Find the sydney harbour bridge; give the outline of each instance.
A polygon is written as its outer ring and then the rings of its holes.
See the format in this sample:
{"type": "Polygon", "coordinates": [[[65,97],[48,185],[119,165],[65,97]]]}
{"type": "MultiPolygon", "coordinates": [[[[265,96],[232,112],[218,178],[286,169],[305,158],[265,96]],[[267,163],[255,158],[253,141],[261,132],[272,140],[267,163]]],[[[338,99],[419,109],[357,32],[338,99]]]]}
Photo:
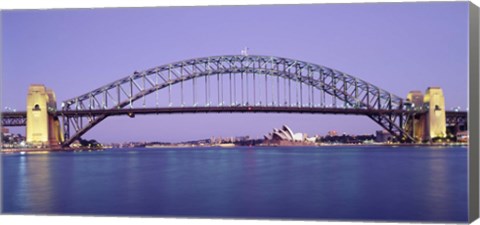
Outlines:
{"type": "MultiPolygon", "coordinates": [[[[52,105],[27,105],[27,112],[2,112],[2,126],[28,126],[28,110],[46,110],[49,118],[58,124],[62,137],[58,140],[63,147],[67,147],[95,126],[110,116],[125,115],[132,117],[142,114],[197,113],[296,113],[364,115],[399,139],[408,143],[417,141],[410,121],[423,115],[427,115],[429,110],[428,105],[416,107],[411,102],[368,82],[335,69],[303,61],[279,57],[242,54],[196,58],[167,64],[142,71],[135,71],[130,75],[73,98],[63,101],[60,108],[56,109],[56,103],[52,105]]],[[[468,112],[445,111],[446,125],[466,125],[468,112]]]]}

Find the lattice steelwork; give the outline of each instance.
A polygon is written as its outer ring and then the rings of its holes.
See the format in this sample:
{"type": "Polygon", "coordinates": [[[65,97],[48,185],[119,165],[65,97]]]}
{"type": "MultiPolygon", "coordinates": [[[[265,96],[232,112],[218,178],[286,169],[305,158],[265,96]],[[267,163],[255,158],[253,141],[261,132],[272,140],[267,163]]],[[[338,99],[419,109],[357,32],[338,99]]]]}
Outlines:
{"type": "Polygon", "coordinates": [[[2,118],[1,126],[3,127],[12,126],[26,126],[26,112],[3,112],[1,116],[2,118]]]}
{"type": "Polygon", "coordinates": [[[457,134],[457,132],[468,129],[468,116],[466,112],[449,111],[451,112],[446,112],[446,122],[447,128],[449,127],[453,127],[453,134],[457,134]]]}
{"type": "MultiPolygon", "coordinates": [[[[269,56],[261,56],[230,55],[222,56],[199,58],[182,61],[153,68],[130,75],[82,95],[68,100],[62,103],[63,112],[76,111],[76,112],[106,110],[111,112],[120,109],[182,107],[241,107],[250,106],[254,109],[261,107],[320,108],[353,109],[368,116],[384,128],[397,136],[413,140],[411,136],[402,129],[404,121],[403,102],[401,98],[367,82],[337,70],[314,64],[291,59],[269,56]]],[[[84,113],[75,115],[64,113],[63,118],[65,141],[66,147],[110,114],[101,114],[91,114],[86,117],[84,113]],[[70,132],[73,127],[74,133],[70,132]]]]}

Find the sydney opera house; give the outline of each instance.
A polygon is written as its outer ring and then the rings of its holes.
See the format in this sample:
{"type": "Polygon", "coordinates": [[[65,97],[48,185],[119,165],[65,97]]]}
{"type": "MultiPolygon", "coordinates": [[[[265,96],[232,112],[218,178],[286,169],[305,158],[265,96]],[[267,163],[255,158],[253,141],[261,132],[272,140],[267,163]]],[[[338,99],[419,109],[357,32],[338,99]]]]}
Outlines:
{"type": "Polygon", "coordinates": [[[265,141],[263,142],[268,145],[314,145],[315,143],[316,138],[314,137],[309,138],[306,134],[300,133],[293,133],[293,132],[287,125],[283,125],[281,129],[273,129],[273,132],[266,135],[264,137],[265,141]]]}

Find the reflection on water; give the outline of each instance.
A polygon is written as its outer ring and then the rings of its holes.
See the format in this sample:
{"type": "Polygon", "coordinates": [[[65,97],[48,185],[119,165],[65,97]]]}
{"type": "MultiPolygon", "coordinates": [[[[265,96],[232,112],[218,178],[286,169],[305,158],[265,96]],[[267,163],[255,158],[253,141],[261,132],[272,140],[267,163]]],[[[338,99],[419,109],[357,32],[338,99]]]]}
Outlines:
{"type": "MultiPolygon", "coordinates": [[[[37,194],[33,195],[29,192],[24,192],[28,194],[27,198],[31,200],[30,205],[35,208],[36,207],[42,208],[43,211],[47,212],[52,210],[51,200],[53,199],[52,185],[51,180],[51,175],[53,171],[50,171],[50,162],[49,158],[45,155],[40,155],[34,164],[27,161],[27,169],[28,173],[27,178],[31,182],[29,186],[27,186],[28,189],[35,190],[42,193],[42,195],[37,194]],[[29,179],[30,176],[33,179],[29,179]]],[[[27,155],[22,157],[28,157],[27,155]]]]}
{"type": "Polygon", "coordinates": [[[333,219],[362,220],[429,221],[467,221],[467,148],[389,147],[364,147],[351,147],[229,148],[122,150],[74,153],[53,153],[45,155],[2,155],[3,187],[3,208],[6,213],[117,215],[168,216],[250,218],[333,219]]]}
{"type": "MultiPolygon", "coordinates": [[[[41,212],[49,212],[52,210],[51,205],[51,200],[53,195],[52,190],[52,186],[50,178],[51,173],[50,169],[49,160],[45,155],[39,156],[33,161],[28,155],[18,155],[18,163],[16,169],[17,178],[15,183],[12,184],[18,192],[17,199],[12,203],[24,210],[28,210],[32,208],[36,208],[41,212]],[[37,194],[34,192],[42,193],[43,194],[37,194]],[[35,192],[31,191],[35,189],[35,192]]],[[[4,174],[11,171],[6,168],[1,168],[5,170],[4,174]]],[[[3,183],[5,188],[7,184],[3,183]]]]}
{"type": "MultiPolygon", "coordinates": [[[[28,208],[29,206],[29,200],[30,198],[25,194],[23,194],[24,193],[28,190],[27,183],[28,182],[27,177],[28,179],[27,170],[26,157],[23,155],[21,155],[18,164],[18,182],[16,182],[17,189],[18,189],[21,194],[19,195],[18,196],[18,202],[23,202],[25,206],[23,207],[28,208]]],[[[2,170],[6,170],[3,167],[2,170]]],[[[6,185],[2,185],[3,187],[6,185]]]]}

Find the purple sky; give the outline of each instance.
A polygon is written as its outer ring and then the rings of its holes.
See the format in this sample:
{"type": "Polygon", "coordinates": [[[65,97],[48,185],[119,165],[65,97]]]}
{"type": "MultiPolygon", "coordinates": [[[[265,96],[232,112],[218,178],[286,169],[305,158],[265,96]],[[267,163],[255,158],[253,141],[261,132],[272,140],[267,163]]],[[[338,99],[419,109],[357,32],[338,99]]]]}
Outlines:
{"type": "MultiPolygon", "coordinates": [[[[339,70],[367,81],[404,98],[410,90],[424,90],[429,86],[439,86],[443,88],[448,109],[459,106],[463,109],[467,108],[468,26],[468,2],[440,3],[331,4],[276,6],[180,7],[74,10],[19,10],[2,12],[2,109],[7,106],[24,111],[28,86],[33,83],[41,83],[55,90],[59,107],[61,101],[80,95],[137,71],[173,62],[197,57],[236,54],[247,45],[250,49],[249,54],[270,55],[291,58],[319,64],[339,70]]],[[[329,130],[357,134],[371,133],[381,128],[365,116],[282,114],[188,114],[182,115],[138,116],[134,119],[126,117],[110,117],[83,136],[89,139],[94,138],[102,142],[131,140],[142,141],[179,141],[220,136],[224,137],[246,135],[260,137],[283,124],[287,124],[296,132],[325,135],[329,130]]],[[[11,130],[23,133],[24,128],[11,130]]]]}

